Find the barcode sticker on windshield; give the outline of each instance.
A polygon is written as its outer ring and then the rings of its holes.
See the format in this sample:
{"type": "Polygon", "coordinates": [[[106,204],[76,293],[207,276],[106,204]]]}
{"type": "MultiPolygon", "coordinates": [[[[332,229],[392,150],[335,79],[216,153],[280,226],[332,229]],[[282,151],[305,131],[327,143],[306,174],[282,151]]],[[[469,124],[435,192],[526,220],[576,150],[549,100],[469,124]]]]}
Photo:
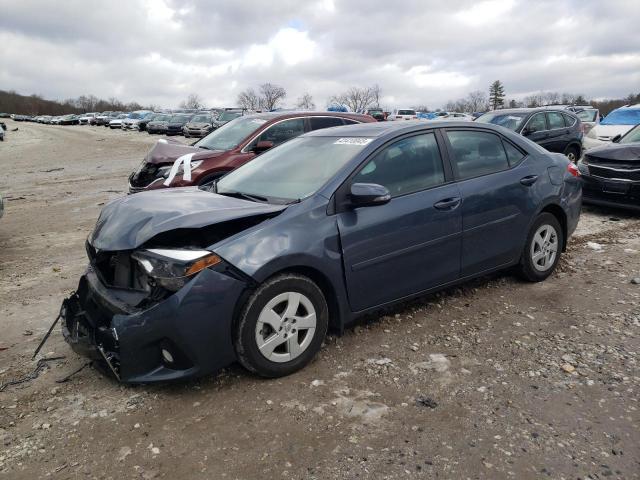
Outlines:
{"type": "Polygon", "coordinates": [[[351,137],[347,138],[340,138],[333,144],[354,145],[366,145],[372,141],[372,139],[370,138],[351,137]]]}

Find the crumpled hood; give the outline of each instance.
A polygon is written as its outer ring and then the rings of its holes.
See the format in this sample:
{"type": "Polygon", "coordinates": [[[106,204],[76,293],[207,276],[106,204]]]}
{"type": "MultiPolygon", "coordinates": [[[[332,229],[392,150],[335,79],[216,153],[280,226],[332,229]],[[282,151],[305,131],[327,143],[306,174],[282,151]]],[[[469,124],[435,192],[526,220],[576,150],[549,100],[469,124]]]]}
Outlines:
{"type": "Polygon", "coordinates": [[[207,150],[184,144],[178,141],[171,139],[160,139],[147,154],[144,159],[147,163],[158,164],[163,164],[172,163],[181,156],[190,153],[195,153],[191,161],[208,158],[214,158],[222,154],[223,152],[207,150]]]}
{"type": "Polygon", "coordinates": [[[120,198],[109,203],[103,208],[95,227],[89,238],[89,243],[98,250],[114,251],[135,249],[160,233],[183,228],[199,228],[227,221],[256,215],[274,213],[284,210],[287,206],[260,203],[219,195],[201,190],[196,187],[187,187],[145,192],[120,198]]]}
{"type": "Polygon", "coordinates": [[[593,158],[608,160],[629,161],[640,161],[640,143],[619,144],[615,143],[611,143],[604,146],[593,148],[587,151],[586,155],[593,158]]]}

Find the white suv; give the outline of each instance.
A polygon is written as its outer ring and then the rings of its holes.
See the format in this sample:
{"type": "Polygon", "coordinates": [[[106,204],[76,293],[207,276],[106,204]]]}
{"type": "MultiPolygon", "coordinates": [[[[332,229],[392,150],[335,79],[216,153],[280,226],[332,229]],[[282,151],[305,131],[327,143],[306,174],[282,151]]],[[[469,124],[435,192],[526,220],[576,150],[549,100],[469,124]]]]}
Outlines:
{"type": "Polygon", "coordinates": [[[414,120],[418,119],[416,110],[410,109],[396,109],[392,115],[389,115],[388,120],[394,121],[409,120],[414,120]]]}
{"type": "Polygon", "coordinates": [[[617,135],[623,135],[636,125],[640,123],[640,104],[621,107],[612,111],[597,124],[591,128],[583,139],[583,146],[585,150],[604,145],[612,141],[617,135]]]}

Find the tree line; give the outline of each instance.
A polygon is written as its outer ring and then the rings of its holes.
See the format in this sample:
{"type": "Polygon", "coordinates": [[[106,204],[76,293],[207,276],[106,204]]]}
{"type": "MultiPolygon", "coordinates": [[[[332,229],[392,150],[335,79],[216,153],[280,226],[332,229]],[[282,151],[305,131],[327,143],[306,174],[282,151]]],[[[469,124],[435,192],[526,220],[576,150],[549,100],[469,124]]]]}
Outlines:
{"type": "MultiPolygon", "coordinates": [[[[28,115],[60,115],[74,113],[98,112],[107,111],[129,111],[142,109],[144,107],[136,102],[125,103],[115,98],[111,98],[107,100],[99,98],[93,95],[82,95],[76,98],[72,98],[62,101],[48,100],[37,94],[27,95],[23,95],[13,91],[6,91],[0,90],[0,112],[12,113],[28,115]]],[[[147,106],[151,110],[155,106],[147,106]]]]}
{"type": "MultiPolygon", "coordinates": [[[[506,95],[504,85],[498,79],[491,84],[487,93],[476,89],[460,99],[447,101],[443,110],[467,113],[488,111],[492,109],[530,107],[559,104],[589,104],[599,109],[602,115],[606,115],[612,110],[624,105],[640,103],[640,93],[632,93],[624,98],[599,100],[589,99],[581,94],[542,91],[520,99],[510,98],[506,95]]],[[[60,115],[64,114],[109,111],[130,111],[144,109],[157,111],[159,107],[155,105],[142,105],[136,102],[123,102],[114,97],[105,100],[92,95],[85,95],[60,101],[48,100],[37,94],[23,95],[16,92],[0,90],[0,112],[33,115],[60,115]]],[[[282,107],[288,93],[284,87],[267,81],[255,88],[251,87],[244,90],[237,96],[237,106],[249,110],[260,110],[269,111],[282,107]]],[[[354,112],[364,112],[373,108],[382,108],[387,111],[387,107],[381,106],[382,90],[378,84],[364,87],[353,86],[340,93],[331,96],[327,103],[327,107],[343,106],[354,112]]],[[[203,100],[199,95],[192,93],[180,104],[180,108],[200,109],[205,108],[203,100]]],[[[309,110],[317,108],[312,95],[306,92],[295,101],[295,107],[309,110]]],[[[429,107],[425,103],[412,106],[416,111],[430,111],[429,107]]]]}
{"type": "Polygon", "coordinates": [[[480,90],[471,92],[465,97],[455,100],[448,101],[444,106],[444,110],[465,113],[481,112],[503,108],[538,107],[548,105],[591,105],[599,110],[602,115],[606,115],[611,111],[622,106],[640,103],[640,93],[632,93],[623,98],[598,100],[594,99],[587,99],[583,94],[569,93],[562,93],[550,91],[543,91],[523,97],[522,99],[508,98],[503,84],[498,79],[490,85],[488,94],[480,90]]]}

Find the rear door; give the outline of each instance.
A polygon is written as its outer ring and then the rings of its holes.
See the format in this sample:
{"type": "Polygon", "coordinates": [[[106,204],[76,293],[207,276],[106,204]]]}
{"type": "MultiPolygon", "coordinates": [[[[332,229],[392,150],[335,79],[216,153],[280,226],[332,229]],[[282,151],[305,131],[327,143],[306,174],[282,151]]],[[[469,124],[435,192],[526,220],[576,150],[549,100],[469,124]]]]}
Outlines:
{"type": "Polygon", "coordinates": [[[548,136],[545,147],[548,151],[554,152],[563,153],[570,139],[570,135],[571,129],[566,127],[564,117],[561,112],[550,111],[546,113],[548,128],[548,136]]]}
{"type": "Polygon", "coordinates": [[[373,183],[385,186],[392,195],[390,202],[384,205],[350,209],[338,213],[337,218],[343,253],[343,260],[350,304],[354,311],[359,311],[456,280],[460,270],[461,229],[460,194],[457,186],[452,181],[450,166],[443,160],[435,132],[428,132],[409,136],[396,140],[374,153],[345,187],[349,189],[352,183],[373,183]]]}
{"type": "Polygon", "coordinates": [[[447,129],[446,134],[453,169],[462,198],[462,254],[461,277],[467,277],[511,263],[519,258],[529,222],[537,207],[534,193],[538,179],[538,170],[532,162],[527,162],[525,153],[499,135],[490,131],[447,129]]]}

